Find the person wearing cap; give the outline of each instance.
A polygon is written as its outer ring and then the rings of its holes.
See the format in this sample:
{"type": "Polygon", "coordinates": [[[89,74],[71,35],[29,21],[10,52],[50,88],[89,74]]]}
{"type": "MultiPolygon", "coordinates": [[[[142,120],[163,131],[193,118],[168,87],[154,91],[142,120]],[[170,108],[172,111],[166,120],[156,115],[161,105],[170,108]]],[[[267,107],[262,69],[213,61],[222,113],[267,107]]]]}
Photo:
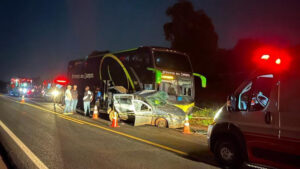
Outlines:
{"type": "Polygon", "coordinates": [[[71,109],[72,100],[72,96],[71,91],[72,87],[73,86],[69,85],[68,84],[67,89],[65,92],[65,105],[64,114],[66,114],[70,113],[72,108],[71,109]]]}

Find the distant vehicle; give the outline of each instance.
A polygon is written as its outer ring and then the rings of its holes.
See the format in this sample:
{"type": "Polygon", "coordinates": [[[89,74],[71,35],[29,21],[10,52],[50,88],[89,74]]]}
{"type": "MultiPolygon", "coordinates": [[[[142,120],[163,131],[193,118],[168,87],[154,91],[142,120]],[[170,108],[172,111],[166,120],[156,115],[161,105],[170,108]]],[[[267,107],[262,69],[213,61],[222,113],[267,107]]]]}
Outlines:
{"type": "Polygon", "coordinates": [[[185,106],[193,107],[195,92],[194,76],[200,76],[204,79],[203,76],[194,73],[190,61],[189,56],[183,53],[171,49],[159,47],[140,47],[123,51],[111,53],[105,52],[95,53],[83,59],[70,61],[68,67],[68,79],[70,79],[70,84],[74,84],[78,85],[79,99],[83,97],[84,88],[88,85],[94,92],[98,87],[103,95],[101,102],[104,103],[102,109],[110,109],[109,105],[108,88],[115,86],[121,86],[127,90],[127,93],[133,93],[144,90],[151,90],[167,92],[169,96],[168,99],[173,102],[173,104],[181,108],[185,106]]]}
{"type": "Polygon", "coordinates": [[[46,101],[50,102],[55,101],[57,103],[65,104],[64,103],[64,86],[59,84],[52,83],[48,83],[46,87],[42,90],[42,98],[46,101]]]}
{"type": "MultiPolygon", "coordinates": [[[[161,96],[164,96],[165,92],[158,92],[153,90],[151,91],[143,91],[139,93],[133,94],[115,94],[113,97],[113,102],[114,108],[117,113],[122,120],[127,120],[130,116],[134,118],[134,126],[147,125],[154,125],[158,127],[180,128],[184,126],[185,112],[179,108],[166,102],[166,99],[161,98],[161,96]]],[[[114,111],[110,111],[110,117],[111,119],[114,111]]]]}
{"type": "Polygon", "coordinates": [[[277,54],[272,55],[262,54],[260,63],[261,69],[252,75],[248,80],[244,81],[234,93],[228,97],[227,104],[222,107],[216,114],[214,120],[214,124],[209,126],[208,131],[208,142],[213,153],[222,166],[226,166],[232,168],[238,168],[244,162],[249,166],[269,166],[281,168],[300,168],[300,92],[300,72],[299,65],[290,63],[288,57],[282,57],[277,54]]]}
{"type": "Polygon", "coordinates": [[[12,96],[18,96],[16,97],[23,96],[23,95],[27,97],[32,96],[33,96],[36,91],[35,90],[32,84],[32,79],[28,78],[11,78],[9,87],[8,88],[8,94],[12,96]]]}

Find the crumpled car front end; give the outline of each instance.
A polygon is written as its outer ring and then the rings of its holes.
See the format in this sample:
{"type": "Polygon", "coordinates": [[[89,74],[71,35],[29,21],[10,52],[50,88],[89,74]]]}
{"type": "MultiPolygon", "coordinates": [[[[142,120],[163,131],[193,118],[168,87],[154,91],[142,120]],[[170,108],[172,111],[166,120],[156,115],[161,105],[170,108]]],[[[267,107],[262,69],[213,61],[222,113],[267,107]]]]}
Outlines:
{"type": "Polygon", "coordinates": [[[182,110],[175,106],[168,104],[166,104],[162,106],[157,106],[155,109],[155,115],[162,117],[166,119],[168,123],[168,127],[171,128],[182,128],[184,126],[185,114],[182,110]]]}

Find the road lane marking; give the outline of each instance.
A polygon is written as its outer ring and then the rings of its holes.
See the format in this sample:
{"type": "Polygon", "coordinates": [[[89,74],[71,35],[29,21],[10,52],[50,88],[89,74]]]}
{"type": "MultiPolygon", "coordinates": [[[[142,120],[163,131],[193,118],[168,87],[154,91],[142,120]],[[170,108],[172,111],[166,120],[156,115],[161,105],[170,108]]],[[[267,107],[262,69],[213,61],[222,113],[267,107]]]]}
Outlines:
{"type": "Polygon", "coordinates": [[[57,115],[60,117],[67,120],[80,124],[84,124],[84,123],[78,120],[70,118],[66,116],[61,115],[57,115]]]}
{"type": "MultiPolygon", "coordinates": [[[[169,151],[174,152],[181,155],[188,156],[190,155],[187,153],[173,148],[160,144],[144,139],[121,132],[115,130],[109,129],[111,128],[104,127],[94,123],[92,123],[85,121],[79,120],[75,118],[68,116],[68,119],[77,120],[77,121],[87,125],[96,127],[113,133],[124,136],[128,138],[142,142],[150,145],[164,149],[169,151]]],[[[48,110],[39,106],[34,105],[29,103],[21,103],[18,101],[12,100],[14,99],[8,99],[10,100],[17,103],[27,105],[35,108],[38,109],[55,114],[59,115],[59,117],[66,117],[60,113],[55,112],[50,110],[48,110]],[[63,116],[60,116],[61,115],[63,116]]]]}
{"type": "Polygon", "coordinates": [[[13,140],[23,151],[31,160],[39,169],[48,169],[48,167],[33,153],[19,138],[4,124],[0,119],[0,125],[3,129],[13,140]]]}
{"type": "Polygon", "coordinates": [[[167,146],[152,142],[152,141],[147,140],[134,136],[121,132],[107,128],[93,123],[85,122],[85,124],[92,126],[108,131],[124,136],[135,140],[149,144],[166,150],[170,151],[186,156],[190,155],[189,154],[185,152],[172,148],[167,146]]]}

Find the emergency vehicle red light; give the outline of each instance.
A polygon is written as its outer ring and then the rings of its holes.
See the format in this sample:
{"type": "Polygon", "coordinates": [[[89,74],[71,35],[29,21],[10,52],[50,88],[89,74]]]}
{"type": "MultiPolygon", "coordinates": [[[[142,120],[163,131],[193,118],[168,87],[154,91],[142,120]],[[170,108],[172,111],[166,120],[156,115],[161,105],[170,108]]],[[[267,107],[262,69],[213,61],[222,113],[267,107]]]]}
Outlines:
{"type": "Polygon", "coordinates": [[[277,72],[281,72],[289,68],[290,62],[291,62],[291,58],[287,51],[273,47],[267,46],[269,47],[264,47],[257,49],[254,53],[253,60],[257,66],[258,67],[261,69],[263,69],[269,71],[277,72]]]}
{"type": "Polygon", "coordinates": [[[275,63],[277,64],[281,64],[281,59],[277,58],[279,59],[276,59],[275,63]]]}
{"type": "Polygon", "coordinates": [[[268,60],[270,57],[270,55],[265,54],[263,55],[262,55],[261,59],[266,60],[268,60]]]}
{"type": "Polygon", "coordinates": [[[58,77],[54,79],[54,83],[62,85],[65,85],[69,82],[67,78],[63,77],[58,77]]]}

